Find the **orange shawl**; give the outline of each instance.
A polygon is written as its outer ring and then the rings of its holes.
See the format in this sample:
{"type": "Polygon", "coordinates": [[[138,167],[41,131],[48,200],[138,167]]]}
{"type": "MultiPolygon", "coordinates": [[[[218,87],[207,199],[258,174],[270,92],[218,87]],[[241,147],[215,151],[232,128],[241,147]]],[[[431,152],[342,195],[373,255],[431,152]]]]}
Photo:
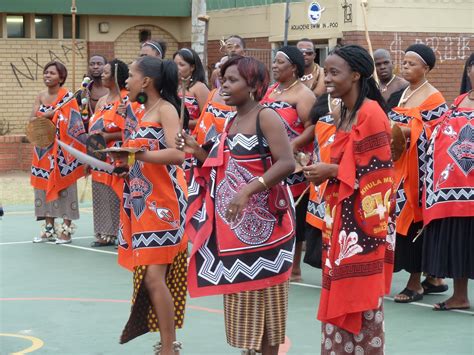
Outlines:
{"type": "Polygon", "coordinates": [[[444,98],[441,93],[437,92],[429,96],[420,106],[408,108],[396,107],[389,113],[389,118],[394,122],[403,127],[408,127],[411,129],[410,140],[410,145],[407,150],[395,164],[395,181],[397,188],[396,204],[397,226],[397,231],[399,234],[406,235],[411,224],[422,220],[422,196],[427,160],[426,154],[431,133],[441,117],[448,109],[444,98]]]}

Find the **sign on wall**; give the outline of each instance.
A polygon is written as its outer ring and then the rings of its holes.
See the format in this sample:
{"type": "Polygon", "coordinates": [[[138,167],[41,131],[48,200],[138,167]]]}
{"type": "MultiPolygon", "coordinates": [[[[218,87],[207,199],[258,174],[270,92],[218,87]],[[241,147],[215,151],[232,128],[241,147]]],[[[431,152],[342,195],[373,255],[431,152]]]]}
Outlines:
{"type": "Polygon", "coordinates": [[[312,25],[316,25],[320,20],[323,12],[325,9],[317,2],[311,2],[308,7],[308,16],[309,20],[312,25]]]}

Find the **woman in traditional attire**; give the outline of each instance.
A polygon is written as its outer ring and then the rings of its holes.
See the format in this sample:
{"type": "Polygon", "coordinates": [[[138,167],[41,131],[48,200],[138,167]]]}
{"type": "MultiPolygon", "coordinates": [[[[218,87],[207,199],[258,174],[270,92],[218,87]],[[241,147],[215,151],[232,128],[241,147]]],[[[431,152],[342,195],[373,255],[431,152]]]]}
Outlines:
{"type": "MultiPolygon", "coordinates": [[[[299,80],[304,74],[304,57],[298,48],[294,46],[287,46],[279,49],[275,56],[274,62],[272,66],[273,75],[276,83],[269,88],[261,103],[266,106],[276,110],[285,126],[295,157],[300,152],[311,154],[314,127],[309,116],[310,111],[316,99],[312,91],[299,80]]],[[[296,207],[296,247],[292,275],[292,281],[301,281],[301,265],[302,246],[305,236],[305,221],[309,194],[307,193],[308,183],[305,179],[303,173],[299,171],[288,176],[286,182],[290,188],[295,202],[299,199],[299,203],[296,207]]]]}
{"type": "Polygon", "coordinates": [[[325,192],[326,213],[324,219],[323,236],[326,247],[323,251],[323,285],[317,318],[322,322],[322,339],[321,354],[347,353],[384,354],[383,296],[389,292],[393,266],[393,252],[395,241],[394,223],[391,219],[394,193],[394,176],[390,145],[391,130],[387,116],[382,108],[384,101],[372,76],[375,68],[373,60],[367,51],[360,46],[351,45],[336,49],[325,61],[325,82],[328,93],[342,100],[340,116],[335,122],[337,129],[334,142],[331,147],[330,158],[331,163],[319,163],[303,168],[308,179],[316,184],[329,180],[325,192]]]}
{"type": "Polygon", "coordinates": [[[126,147],[139,149],[138,153],[122,154],[113,158],[128,163],[129,171],[123,191],[123,211],[121,215],[119,235],[119,263],[134,272],[134,288],[131,315],[123,331],[120,342],[124,343],[147,332],[160,332],[161,341],[155,347],[156,354],[178,354],[182,344],[176,341],[176,328],[182,328],[187,289],[186,284],[186,274],[187,238],[184,232],[184,226],[187,202],[187,193],[186,184],[181,166],[185,155],[175,148],[175,137],[180,129],[179,114],[180,100],[177,96],[178,76],[176,65],[172,61],[146,56],[136,60],[131,64],[127,84],[130,100],[134,102],[140,99],[144,104],[144,113],[136,128],[126,143],[126,147]]]}
{"type": "Polygon", "coordinates": [[[290,145],[283,123],[274,111],[262,107],[259,103],[265,92],[268,84],[268,73],[263,63],[249,57],[234,56],[222,66],[223,83],[221,93],[227,105],[236,106],[236,113],[231,116],[223,133],[217,137],[209,153],[199,146],[193,137],[183,132],[177,139],[177,145],[186,152],[192,153],[203,165],[196,169],[190,189],[190,202],[186,227],[193,244],[190,261],[188,282],[191,297],[224,294],[224,311],[227,340],[231,346],[245,349],[244,354],[260,350],[264,354],[277,354],[280,344],[284,343],[287,313],[289,280],[294,252],[294,223],[291,210],[287,209],[280,217],[270,212],[270,204],[277,202],[270,198],[272,188],[285,189],[281,182],[296,168],[290,145]]]}
{"type": "Polygon", "coordinates": [[[218,89],[213,89],[209,94],[205,105],[195,127],[193,134],[198,144],[202,145],[214,139],[219,134],[223,132],[226,120],[230,112],[234,111],[234,109],[226,104],[218,89]]]}
{"type": "MultiPolygon", "coordinates": [[[[117,108],[127,96],[127,92],[125,88],[125,82],[128,77],[128,66],[117,58],[105,65],[102,76],[102,84],[109,90],[109,94],[99,99],[96,110],[89,122],[89,135],[100,134],[105,140],[108,147],[117,146],[121,146],[122,136],[122,132],[125,126],[124,118],[117,113],[117,108]],[[117,71],[117,77],[114,76],[117,71]]],[[[101,247],[115,244],[119,225],[120,197],[123,189],[121,185],[115,190],[120,191],[120,196],[115,192],[113,186],[113,182],[119,184],[120,180],[115,180],[112,175],[104,171],[97,169],[91,169],[92,181],[93,212],[94,230],[96,240],[92,242],[91,247],[101,247]]]]}
{"type": "Polygon", "coordinates": [[[173,61],[177,64],[180,80],[180,85],[178,91],[178,95],[182,96],[182,89],[181,85],[186,85],[185,92],[185,105],[189,113],[190,118],[189,125],[189,129],[194,129],[195,125],[206,103],[209,92],[209,90],[206,84],[205,71],[200,58],[194,50],[187,48],[182,48],[173,55],[173,61]]]}
{"type": "MultiPolygon", "coordinates": [[[[336,98],[331,98],[330,94],[323,94],[318,99],[311,111],[310,116],[315,127],[314,138],[313,163],[319,162],[330,163],[330,149],[335,137],[336,127],[334,124],[334,116],[339,114],[340,103],[340,99],[336,98]]],[[[327,184],[327,180],[318,186],[310,182],[310,192],[306,218],[307,225],[305,230],[306,250],[304,258],[304,262],[314,267],[321,268],[322,252],[322,230],[324,222],[325,209],[324,196],[324,192],[327,184]]]]}
{"type": "Polygon", "coordinates": [[[167,46],[166,42],[161,40],[151,40],[151,39],[142,43],[140,50],[139,56],[141,57],[146,56],[152,56],[157,57],[161,59],[164,59],[165,57],[167,46]]]}
{"type": "MultiPolygon", "coordinates": [[[[434,305],[434,310],[441,311],[455,309],[466,309],[470,308],[468,296],[468,279],[474,279],[474,128],[472,121],[474,117],[474,93],[472,89],[455,99],[452,107],[445,115],[433,133],[428,151],[428,158],[425,183],[425,190],[423,220],[425,227],[423,239],[423,271],[438,277],[454,278],[454,292],[451,298],[434,305]]],[[[474,52],[468,59],[464,74],[470,82],[471,88],[474,83],[474,52]]]]}
{"type": "Polygon", "coordinates": [[[403,92],[397,106],[391,109],[389,117],[393,124],[399,125],[406,135],[408,148],[395,163],[397,194],[396,199],[397,233],[395,255],[395,272],[405,270],[411,274],[405,289],[395,296],[395,303],[406,303],[421,300],[424,294],[443,292],[449,288],[442,280],[430,277],[421,283],[423,238],[419,237],[423,224],[422,219],[422,193],[426,169],[428,142],[432,131],[447,108],[444,98],[440,92],[430,84],[426,77],[430,70],[434,68],[436,59],[434,53],[431,48],[423,44],[417,44],[407,47],[402,66],[402,75],[410,84],[403,92]]]}
{"type": "Polygon", "coordinates": [[[58,139],[78,149],[84,150],[85,132],[82,120],[76,100],[71,100],[72,94],[63,85],[67,77],[67,70],[64,65],[56,61],[52,61],[45,65],[43,72],[43,79],[47,89],[39,94],[36,98],[32,112],[32,119],[39,117],[50,119],[56,127],[56,137],[55,142],[46,148],[34,147],[33,159],[31,170],[31,184],[34,188],[35,202],[35,215],[38,220],[45,220],[41,234],[33,239],[34,243],[54,241],[58,244],[70,243],[75,227],[71,221],[79,219],[79,213],[76,181],[84,174],[83,167],[77,160],[61,148],[56,141],[58,139]],[[54,222],[55,218],[63,218],[63,223],[57,227],[54,222]]]}

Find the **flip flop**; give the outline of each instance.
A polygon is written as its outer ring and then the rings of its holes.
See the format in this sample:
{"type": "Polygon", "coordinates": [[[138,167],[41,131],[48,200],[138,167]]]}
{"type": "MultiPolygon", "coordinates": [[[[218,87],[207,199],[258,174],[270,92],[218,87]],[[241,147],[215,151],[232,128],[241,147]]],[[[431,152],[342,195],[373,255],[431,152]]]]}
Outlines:
{"type": "Polygon", "coordinates": [[[435,303],[435,307],[433,307],[433,311],[440,311],[459,310],[466,310],[471,308],[469,306],[465,307],[449,307],[448,309],[446,302],[435,303]],[[437,306],[439,307],[436,307],[437,306]]]}
{"type": "Polygon", "coordinates": [[[90,246],[93,247],[100,247],[113,246],[116,244],[113,241],[104,243],[102,243],[96,240],[97,241],[93,241],[90,246]]]}
{"type": "Polygon", "coordinates": [[[415,291],[406,288],[398,294],[403,295],[404,295],[408,297],[408,299],[401,299],[403,300],[394,299],[394,302],[397,303],[409,303],[418,301],[423,299],[423,295],[422,293],[418,293],[415,291]]]}
{"type": "Polygon", "coordinates": [[[446,292],[449,288],[450,287],[446,284],[436,286],[436,285],[431,284],[428,280],[424,280],[421,284],[424,290],[424,294],[427,295],[427,294],[440,293],[446,292]]]}

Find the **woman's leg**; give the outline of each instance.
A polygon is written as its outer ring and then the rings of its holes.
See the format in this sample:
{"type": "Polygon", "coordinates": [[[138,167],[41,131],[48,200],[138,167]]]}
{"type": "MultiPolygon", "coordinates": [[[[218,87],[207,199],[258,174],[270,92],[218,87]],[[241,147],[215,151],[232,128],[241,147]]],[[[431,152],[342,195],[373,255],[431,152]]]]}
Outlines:
{"type": "Polygon", "coordinates": [[[273,346],[269,344],[267,335],[267,331],[265,330],[262,341],[262,354],[265,355],[278,355],[279,347],[279,345],[275,345],[273,346]]]}
{"type": "Polygon", "coordinates": [[[455,278],[454,281],[454,290],[453,294],[450,298],[443,302],[436,304],[433,308],[438,309],[442,308],[443,303],[446,309],[461,308],[466,308],[470,307],[468,296],[468,278],[455,278]]]}
{"type": "MultiPolygon", "coordinates": [[[[419,294],[423,294],[424,289],[423,288],[421,284],[421,277],[422,273],[418,273],[411,273],[408,281],[407,284],[406,288],[419,294]]],[[[410,297],[402,293],[400,293],[394,297],[395,300],[402,301],[407,301],[410,297]]]]}
{"type": "Polygon", "coordinates": [[[176,339],[176,335],[174,317],[174,305],[171,294],[166,284],[166,274],[169,265],[149,265],[147,268],[144,282],[149,294],[150,299],[157,316],[162,346],[161,354],[166,355],[172,355],[176,354],[173,349],[173,343],[176,339]]]}

